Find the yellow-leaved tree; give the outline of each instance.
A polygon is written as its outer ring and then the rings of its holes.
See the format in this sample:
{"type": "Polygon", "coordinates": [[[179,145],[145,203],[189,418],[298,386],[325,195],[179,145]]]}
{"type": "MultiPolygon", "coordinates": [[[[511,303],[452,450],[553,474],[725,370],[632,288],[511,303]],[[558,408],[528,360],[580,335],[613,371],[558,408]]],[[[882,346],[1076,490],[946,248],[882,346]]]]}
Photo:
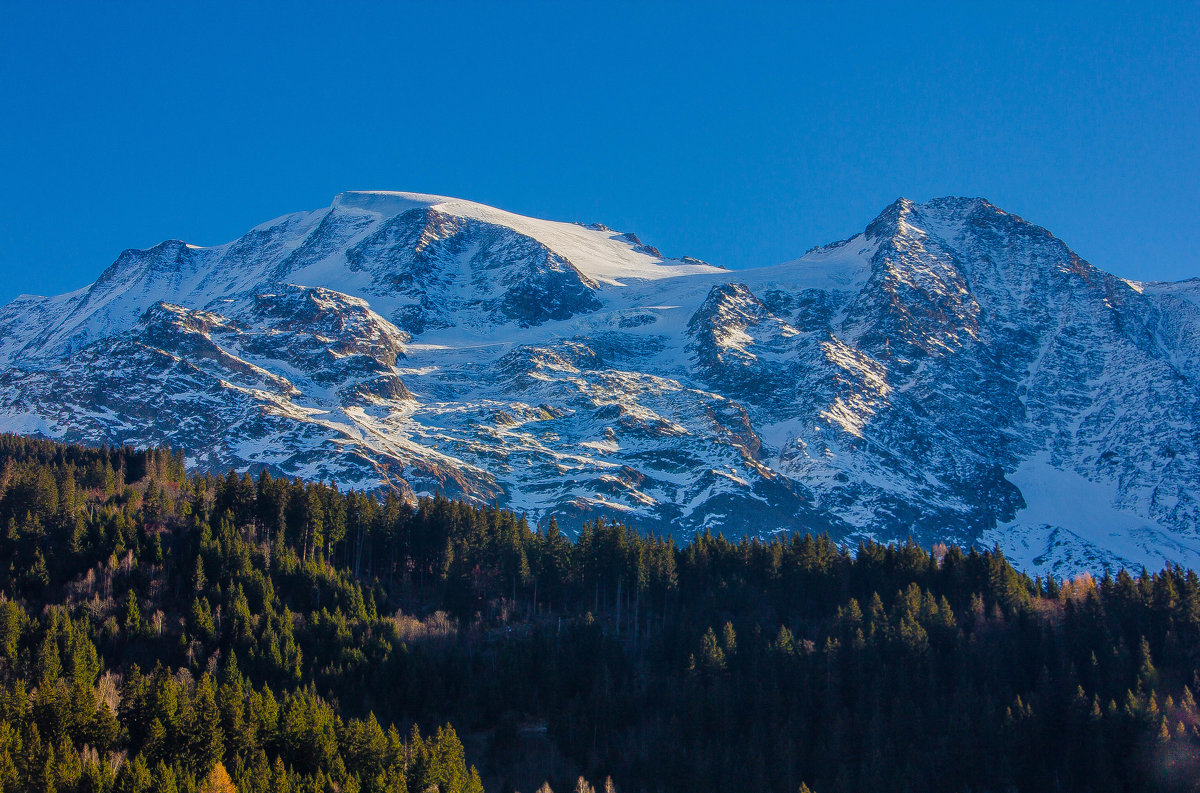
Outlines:
{"type": "Polygon", "coordinates": [[[217,762],[212,769],[199,786],[199,793],[237,793],[237,789],[222,763],[217,762]]]}

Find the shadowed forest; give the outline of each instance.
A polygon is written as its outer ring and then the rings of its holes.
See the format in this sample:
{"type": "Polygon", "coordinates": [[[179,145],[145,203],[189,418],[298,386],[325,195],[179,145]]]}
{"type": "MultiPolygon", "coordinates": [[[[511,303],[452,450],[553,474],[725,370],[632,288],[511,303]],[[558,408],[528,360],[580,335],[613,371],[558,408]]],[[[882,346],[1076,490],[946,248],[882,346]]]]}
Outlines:
{"type": "Polygon", "coordinates": [[[554,790],[681,791],[1200,791],[1200,577],[1178,568],[1067,581],[1032,580],[1016,572],[998,551],[864,544],[848,550],[823,537],[788,535],[765,541],[699,536],[682,545],[597,520],[571,541],[552,525],[538,532],[512,512],[436,498],[413,503],[263,475],[207,476],[186,472],[182,456],[165,449],[89,448],[0,435],[0,793],[15,791],[363,791],[516,791],[554,790]]]}

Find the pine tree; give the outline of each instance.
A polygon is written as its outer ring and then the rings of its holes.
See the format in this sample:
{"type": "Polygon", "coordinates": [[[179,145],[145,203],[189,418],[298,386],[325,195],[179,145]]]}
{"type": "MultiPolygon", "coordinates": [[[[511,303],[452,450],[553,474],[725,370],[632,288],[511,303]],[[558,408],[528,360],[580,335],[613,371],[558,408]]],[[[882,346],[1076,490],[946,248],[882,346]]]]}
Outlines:
{"type": "Polygon", "coordinates": [[[141,613],[135,593],[131,589],[127,594],[126,601],[122,615],[121,624],[129,637],[136,638],[144,631],[141,613]]]}
{"type": "Polygon", "coordinates": [[[198,595],[203,593],[207,585],[207,577],[205,572],[203,559],[199,554],[196,558],[192,579],[193,592],[198,595]]]}

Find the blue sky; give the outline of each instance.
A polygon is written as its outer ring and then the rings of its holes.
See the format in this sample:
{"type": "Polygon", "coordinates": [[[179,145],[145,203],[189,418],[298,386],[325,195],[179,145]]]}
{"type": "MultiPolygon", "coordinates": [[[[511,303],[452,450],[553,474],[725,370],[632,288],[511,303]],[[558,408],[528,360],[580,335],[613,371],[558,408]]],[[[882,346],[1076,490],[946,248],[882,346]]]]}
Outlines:
{"type": "Polygon", "coordinates": [[[253,225],[286,212],[323,206],[344,189],[398,189],[456,195],[539,217],[595,222],[635,232],[670,255],[692,255],[732,267],[770,264],[856,232],[896,196],[979,195],[1048,228],[1097,265],[1126,277],[1176,279],[1200,275],[1195,236],[1200,227],[1200,12],[1195,4],[1046,3],[858,4],[817,10],[793,3],[680,4],[470,3],[194,4],[54,4],[8,0],[0,30],[0,303],[23,292],[58,293],[89,283],[123,250],[177,237],[202,246],[231,240],[253,225]]]}

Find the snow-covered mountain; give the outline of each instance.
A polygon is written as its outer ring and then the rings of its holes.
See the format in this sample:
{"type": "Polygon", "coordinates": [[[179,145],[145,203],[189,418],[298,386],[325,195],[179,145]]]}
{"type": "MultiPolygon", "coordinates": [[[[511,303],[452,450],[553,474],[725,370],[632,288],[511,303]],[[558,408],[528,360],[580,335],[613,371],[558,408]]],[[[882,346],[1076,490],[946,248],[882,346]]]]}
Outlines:
{"type": "Polygon", "coordinates": [[[669,259],[631,235],[604,228],[532,219],[467,201],[409,193],[349,192],[325,209],[279,217],[224,245],[205,249],[176,241],[122,254],[92,286],[54,298],[23,296],[0,310],[0,429],[93,443],[169,443],[209,470],[248,469],[329,480],[354,489],[393,486],[414,494],[437,492],[505,505],[569,527],[597,513],[612,514],[646,530],[687,536],[706,527],[732,535],[804,528],[847,538],[940,540],[1000,546],[1027,570],[1064,572],[1118,565],[1200,564],[1200,281],[1134,284],[1095,269],[1045,230],[978,199],[897,200],[857,235],[778,266],[732,272],[692,259],[669,259]]]}

